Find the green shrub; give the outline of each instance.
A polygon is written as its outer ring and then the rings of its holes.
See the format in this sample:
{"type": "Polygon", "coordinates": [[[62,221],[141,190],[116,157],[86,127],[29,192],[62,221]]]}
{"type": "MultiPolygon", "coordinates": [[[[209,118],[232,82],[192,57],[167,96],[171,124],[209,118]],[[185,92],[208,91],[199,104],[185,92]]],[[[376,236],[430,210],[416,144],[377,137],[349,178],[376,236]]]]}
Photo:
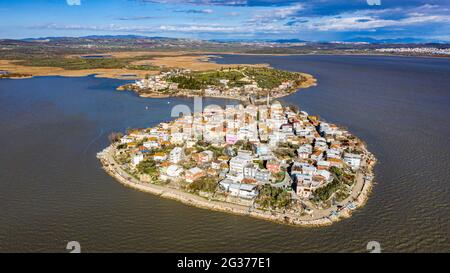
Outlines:
{"type": "Polygon", "coordinates": [[[290,205],[291,201],[291,194],[284,189],[279,188],[268,185],[264,185],[260,190],[256,202],[258,204],[262,207],[268,209],[275,209],[286,208],[290,205]]]}
{"type": "Polygon", "coordinates": [[[192,182],[188,187],[189,191],[197,193],[200,192],[205,192],[214,193],[216,190],[218,186],[218,182],[214,178],[210,177],[205,177],[192,182]]]}

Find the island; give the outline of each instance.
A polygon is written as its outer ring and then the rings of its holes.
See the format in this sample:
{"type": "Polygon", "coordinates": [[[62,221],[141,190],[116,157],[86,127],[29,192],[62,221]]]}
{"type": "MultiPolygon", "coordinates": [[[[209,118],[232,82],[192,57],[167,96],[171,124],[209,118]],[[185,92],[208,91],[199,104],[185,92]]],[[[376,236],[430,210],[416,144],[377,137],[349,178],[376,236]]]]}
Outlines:
{"type": "Polygon", "coordinates": [[[311,75],[303,73],[284,71],[267,67],[243,66],[238,66],[206,71],[193,71],[186,69],[176,69],[163,72],[157,75],[149,75],[144,79],[140,80],[135,83],[122,86],[117,90],[132,90],[142,97],[148,97],[157,98],[178,96],[193,97],[197,96],[236,99],[243,101],[256,101],[265,100],[265,97],[270,94],[274,98],[279,98],[290,94],[302,88],[306,88],[315,85],[316,81],[311,75]]]}
{"type": "Polygon", "coordinates": [[[126,134],[114,133],[110,135],[111,145],[97,155],[105,171],[126,186],[166,198],[173,199],[192,206],[218,211],[250,216],[279,223],[309,227],[329,225],[338,220],[350,216],[355,209],[364,205],[371,190],[374,178],[373,169],[377,159],[367,149],[365,143],[342,127],[323,121],[317,116],[311,115],[294,105],[284,106],[278,101],[271,101],[269,95],[264,103],[260,101],[223,107],[209,106],[196,113],[183,115],[169,122],[164,122],[153,128],[129,129],[126,134]]]}

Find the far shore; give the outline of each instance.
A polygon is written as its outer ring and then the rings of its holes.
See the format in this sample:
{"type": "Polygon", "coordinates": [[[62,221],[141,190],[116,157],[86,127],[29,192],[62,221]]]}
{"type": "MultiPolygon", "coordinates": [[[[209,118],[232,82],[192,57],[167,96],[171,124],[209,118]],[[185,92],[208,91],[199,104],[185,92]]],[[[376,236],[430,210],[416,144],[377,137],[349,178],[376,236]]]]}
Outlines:
{"type": "MultiPolygon", "coordinates": [[[[406,57],[436,58],[444,58],[441,56],[410,56],[391,54],[335,53],[331,54],[310,54],[294,53],[290,54],[284,53],[247,53],[233,52],[183,51],[178,52],[162,51],[140,51],[136,52],[130,51],[122,52],[107,52],[100,54],[110,56],[114,58],[129,58],[148,55],[154,56],[146,60],[135,61],[130,64],[135,65],[149,65],[167,68],[180,68],[201,71],[214,70],[223,67],[232,67],[238,65],[244,65],[248,66],[250,64],[218,64],[210,59],[220,57],[220,55],[267,56],[364,56],[406,57]]],[[[11,73],[23,74],[30,75],[26,77],[9,77],[13,79],[26,79],[38,76],[82,77],[92,75],[99,78],[106,78],[126,80],[135,80],[144,78],[147,75],[154,75],[160,72],[149,70],[117,69],[95,69],[69,70],[58,67],[44,67],[23,65],[15,63],[20,60],[0,60],[0,71],[7,71],[11,73]]],[[[91,54],[72,55],[65,56],[68,58],[82,57],[91,54]]],[[[250,66],[265,66],[270,67],[270,65],[262,63],[260,64],[254,64],[250,66]]]]}
{"type": "MultiPolygon", "coordinates": [[[[129,58],[148,55],[154,56],[146,60],[136,61],[129,63],[133,65],[148,65],[157,66],[163,68],[179,68],[188,69],[196,71],[202,71],[213,70],[222,68],[235,67],[239,65],[248,65],[246,64],[218,64],[211,61],[211,58],[220,53],[204,52],[120,52],[106,53],[101,55],[109,55],[115,58],[129,58]]],[[[94,75],[99,78],[123,79],[134,80],[145,78],[146,75],[154,75],[159,73],[159,71],[148,70],[118,69],[95,69],[69,70],[58,67],[50,67],[30,66],[14,63],[21,60],[0,60],[0,71],[7,71],[10,73],[25,74],[30,75],[28,78],[39,76],[53,76],[76,77],[81,77],[90,75],[94,75]]],[[[88,54],[82,54],[78,55],[67,55],[66,58],[71,58],[82,57],[88,54]]],[[[267,64],[255,64],[247,66],[270,66],[267,64]]]]}
{"type": "MultiPolygon", "coordinates": [[[[113,58],[129,58],[148,55],[154,56],[147,60],[143,60],[132,62],[133,65],[151,65],[169,68],[181,68],[202,71],[218,69],[222,67],[229,67],[239,65],[250,65],[248,64],[219,64],[211,61],[211,58],[219,57],[220,55],[277,56],[374,56],[397,57],[446,58],[450,58],[445,56],[429,56],[413,55],[409,56],[396,54],[350,53],[315,54],[299,53],[253,53],[231,52],[186,51],[181,51],[177,52],[169,51],[125,51],[121,52],[114,52],[94,53],[94,55],[107,55],[113,58]]],[[[0,60],[0,71],[7,71],[11,73],[26,74],[31,76],[23,77],[10,77],[14,79],[25,79],[37,76],[50,76],[81,77],[91,75],[101,78],[123,79],[135,80],[144,78],[147,75],[153,75],[158,73],[158,71],[144,70],[120,69],[96,69],[68,70],[58,67],[45,67],[21,65],[14,63],[21,60],[0,60]]],[[[66,58],[74,58],[93,54],[86,54],[88,53],[76,55],[66,55],[66,58]]],[[[271,66],[267,64],[252,64],[255,66],[271,66]]]]}
{"type": "Polygon", "coordinates": [[[135,79],[144,78],[148,74],[154,74],[157,72],[155,71],[129,70],[125,69],[97,69],[75,70],[67,70],[62,68],[54,67],[38,67],[21,65],[13,63],[15,61],[7,60],[0,60],[0,70],[7,71],[11,73],[26,74],[32,76],[17,78],[15,79],[22,79],[43,76],[52,76],[75,77],[83,77],[91,75],[95,75],[99,78],[124,79],[135,79]],[[129,77],[126,75],[136,75],[133,77],[129,77]]]}

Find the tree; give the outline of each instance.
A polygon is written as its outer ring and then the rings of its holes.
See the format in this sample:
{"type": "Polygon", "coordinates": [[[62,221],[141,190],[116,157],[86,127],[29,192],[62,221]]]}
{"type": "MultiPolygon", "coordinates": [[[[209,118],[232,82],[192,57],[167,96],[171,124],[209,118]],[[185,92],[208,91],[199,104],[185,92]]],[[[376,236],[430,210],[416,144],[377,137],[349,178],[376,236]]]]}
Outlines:
{"type": "Polygon", "coordinates": [[[204,192],[214,193],[216,190],[218,186],[217,180],[211,177],[205,177],[192,182],[188,187],[188,189],[193,192],[197,193],[201,191],[204,192]]]}
{"type": "Polygon", "coordinates": [[[153,180],[157,179],[159,175],[159,168],[154,160],[145,160],[138,164],[137,167],[138,172],[142,174],[146,174],[150,176],[153,180]]]}
{"type": "Polygon", "coordinates": [[[290,104],[289,106],[290,110],[296,113],[299,113],[300,112],[300,108],[296,105],[294,104],[290,104]]]}
{"type": "Polygon", "coordinates": [[[268,185],[264,185],[261,189],[257,198],[255,202],[264,208],[275,209],[284,208],[288,207],[291,203],[291,197],[290,193],[283,189],[275,187],[268,185]]]}

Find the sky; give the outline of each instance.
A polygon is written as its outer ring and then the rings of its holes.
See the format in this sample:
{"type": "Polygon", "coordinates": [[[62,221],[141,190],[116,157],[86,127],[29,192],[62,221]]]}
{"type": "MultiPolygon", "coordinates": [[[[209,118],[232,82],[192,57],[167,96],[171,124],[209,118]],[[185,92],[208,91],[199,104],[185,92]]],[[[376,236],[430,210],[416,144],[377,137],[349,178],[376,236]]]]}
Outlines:
{"type": "Polygon", "coordinates": [[[422,41],[439,41],[450,42],[450,0],[266,0],[45,0],[0,0],[0,39],[9,39],[69,36],[74,37],[90,35],[129,35],[156,36],[197,39],[231,39],[248,40],[293,39],[312,41],[349,41],[367,38],[380,40],[412,38],[422,41]]]}

